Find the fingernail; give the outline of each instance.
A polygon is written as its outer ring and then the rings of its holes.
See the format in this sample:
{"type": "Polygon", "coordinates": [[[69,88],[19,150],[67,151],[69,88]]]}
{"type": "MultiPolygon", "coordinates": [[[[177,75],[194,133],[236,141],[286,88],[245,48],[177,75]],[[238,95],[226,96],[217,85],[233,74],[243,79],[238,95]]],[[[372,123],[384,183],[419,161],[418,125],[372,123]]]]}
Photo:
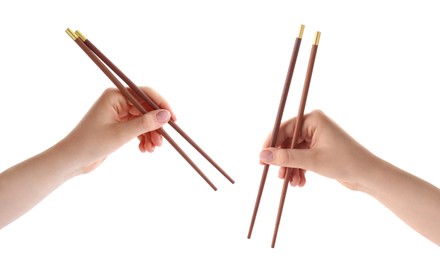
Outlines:
{"type": "Polygon", "coordinates": [[[156,114],[156,118],[159,123],[163,123],[167,122],[170,118],[170,113],[166,110],[162,110],[160,111],[156,114]]]}
{"type": "Polygon", "coordinates": [[[267,162],[271,162],[273,159],[273,155],[272,151],[269,151],[265,150],[260,153],[260,160],[267,162]]]}

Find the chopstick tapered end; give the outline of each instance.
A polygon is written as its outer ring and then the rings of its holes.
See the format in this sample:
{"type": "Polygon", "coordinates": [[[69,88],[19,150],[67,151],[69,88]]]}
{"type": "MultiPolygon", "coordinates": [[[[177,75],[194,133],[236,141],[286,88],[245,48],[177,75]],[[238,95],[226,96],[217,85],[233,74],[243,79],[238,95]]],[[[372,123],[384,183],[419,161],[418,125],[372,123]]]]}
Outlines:
{"type": "Polygon", "coordinates": [[[86,41],[88,39],[78,30],[76,30],[75,33],[75,35],[81,39],[82,41],[86,41]]]}
{"type": "Polygon", "coordinates": [[[302,38],[303,36],[304,31],[305,27],[302,23],[300,26],[300,27],[298,35],[298,38],[302,38]]]}
{"type": "Polygon", "coordinates": [[[317,45],[319,44],[319,42],[321,34],[321,32],[317,31],[315,34],[314,43],[312,44],[317,45]]]}
{"type": "Polygon", "coordinates": [[[70,28],[68,28],[64,31],[75,41],[78,37],[70,28]]]}

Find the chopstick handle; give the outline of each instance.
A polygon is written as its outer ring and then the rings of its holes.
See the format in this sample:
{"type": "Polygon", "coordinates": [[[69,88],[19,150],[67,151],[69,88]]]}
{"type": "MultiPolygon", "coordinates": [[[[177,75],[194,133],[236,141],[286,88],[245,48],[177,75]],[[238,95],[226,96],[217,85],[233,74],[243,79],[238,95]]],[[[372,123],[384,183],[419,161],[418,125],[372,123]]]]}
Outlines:
{"type": "MultiPolygon", "coordinates": [[[[308,95],[310,84],[314,66],[318,45],[320,36],[320,32],[316,32],[314,44],[312,46],[307,71],[300,103],[297,116],[295,123],[292,140],[290,148],[293,149],[296,147],[299,134],[302,128],[302,125],[305,107],[308,95]]],[[[292,168],[287,168],[283,183],[279,206],[274,231],[271,247],[274,248],[276,241],[280,222],[282,214],[287,191],[288,184],[292,176],[292,168]]]]}

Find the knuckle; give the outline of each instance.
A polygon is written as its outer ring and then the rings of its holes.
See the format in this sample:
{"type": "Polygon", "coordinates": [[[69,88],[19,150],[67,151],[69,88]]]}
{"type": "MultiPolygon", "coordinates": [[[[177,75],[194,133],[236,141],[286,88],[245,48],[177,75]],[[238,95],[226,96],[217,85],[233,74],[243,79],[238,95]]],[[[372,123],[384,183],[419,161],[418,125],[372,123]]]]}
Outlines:
{"type": "Polygon", "coordinates": [[[103,93],[104,96],[109,96],[113,95],[116,91],[116,89],[114,88],[106,88],[103,93]]]}
{"type": "Polygon", "coordinates": [[[309,114],[314,117],[321,118],[325,117],[325,113],[321,110],[317,109],[318,110],[314,110],[309,114]]]}

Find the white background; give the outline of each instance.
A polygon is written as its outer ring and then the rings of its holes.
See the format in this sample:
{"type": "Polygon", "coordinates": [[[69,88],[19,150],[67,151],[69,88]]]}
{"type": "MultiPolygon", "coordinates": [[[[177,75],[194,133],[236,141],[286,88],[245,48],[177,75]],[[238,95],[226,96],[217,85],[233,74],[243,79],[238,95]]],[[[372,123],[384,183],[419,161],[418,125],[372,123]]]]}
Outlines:
{"type": "Polygon", "coordinates": [[[178,124],[237,181],[233,186],[183,141],[173,135],[219,189],[215,193],[168,143],[151,154],[139,153],[135,139],[113,154],[95,171],[67,182],[25,215],[0,231],[0,259],[251,259],[440,259],[439,247],[411,229],[387,209],[367,195],[350,191],[333,181],[309,172],[306,188],[289,188],[275,250],[270,247],[282,183],[276,176],[278,170],[271,166],[252,239],[246,238],[262,170],[258,157],[263,141],[272,129],[294,41],[301,23],[306,27],[284,119],[295,116],[313,37],[316,30],[322,32],[306,110],[321,109],[370,150],[390,162],[440,187],[438,146],[440,145],[438,115],[439,111],[440,63],[438,27],[440,23],[436,1],[292,1],[135,1],[1,1],[0,6],[0,110],[1,124],[0,147],[0,171],[44,150],[62,138],[72,129],[102,92],[113,85],[64,32],[67,27],[80,30],[139,85],[148,85],[159,91],[172,105],[178,117],[178,124]]]}

